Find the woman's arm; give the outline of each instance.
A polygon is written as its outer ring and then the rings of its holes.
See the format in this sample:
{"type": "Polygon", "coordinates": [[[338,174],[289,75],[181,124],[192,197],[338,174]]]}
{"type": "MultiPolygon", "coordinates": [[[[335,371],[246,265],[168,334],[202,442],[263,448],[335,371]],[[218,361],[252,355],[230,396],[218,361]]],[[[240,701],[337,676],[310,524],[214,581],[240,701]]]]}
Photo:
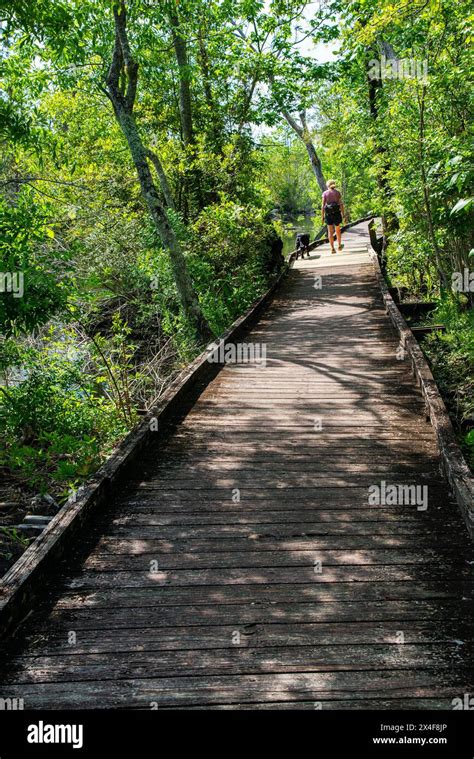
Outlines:
{"type": "Polygon", "coordinates": [[[324,196],[323,194],[322,203],[322,207],[321,211],[322,223],[324,224],[325,219],[324,218],[325,199],[324,196]]]}

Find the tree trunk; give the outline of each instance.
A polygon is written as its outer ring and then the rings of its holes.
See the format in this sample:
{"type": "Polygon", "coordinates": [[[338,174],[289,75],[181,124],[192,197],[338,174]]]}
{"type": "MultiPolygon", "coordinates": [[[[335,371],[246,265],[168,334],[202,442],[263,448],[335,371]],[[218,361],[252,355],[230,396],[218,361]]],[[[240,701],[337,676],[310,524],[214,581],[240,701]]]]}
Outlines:
{"type": "Polygon", "coordinates": [[[174,13],[170,13],[170,19],[174,49],[178,66],[179,78],[179,105],[181,124],[183,144],[188,147],[194,143],[190,81],[188,66],[187,45],[185,38],[182,36],[179,27],[179,17],[174,13]]]}
{"type": "Polygon", "coordinates": [[[164,199],[168,208],[175,210],[175,204],[166,175],[158,155],[150,149],[146,149],[146,155],[152,163],[154,167],[159,180],[164,199]]]}
{"type": "Polygon", "coordinates": [[[138,175],[142,192],[157,230],[170,258],[175,283],[186,316],[195,327],[202,340],[207,341],[212,337],[211,331],[201,311],[199,303],[190,278],[184,254],[165,213],[161,205],[157,190],[155,186],[147,160],[147,153],[141,141],[133,116],[125,112],[121,108],[116,108],[117,118],[128,144],[138,175]]]}
{"type": "Polygon", "coordinates": [[[307,151],[312,169],[317,181],[318,185],[322,192],[323,192],[327,189],[321,163],[315,147],[313,143],[305,121],[303,118],[303,124],[300,126],[291,114],[287,111],[283,109],[282,114],[290,126],[302,141],[307,151]]]}
{"type": "MultiPolygon", "coordinates": [[[[179,88],[179,106],[182,141],[184,146],[188,151],[188,160],[193,160],[195,142],[192,112],[192,103],[187,42],[181,31],[179,17],[175,11],[171,11],[169,15],[174,50],[178,66],[179,88]]],[[[184,173],[184,187],[186,202],[183,211],[184,218],[188,217],[188,212],[193,209],[199,211],[205,206],[202,187],[202,174],[198,167],[192,165],[184,173]]]]}
{"type": "Polygon", "coordinates": [[[158,191],[154,183],[147,157],[151,154],[144,146],[138,131],[133,112],[138,76],[138,65],[133,59],[129,46],[126,28],[126,13],[124,0],[113,8],[116,32],[113,56],[107,79],[107,92],[113,105],[116,118],[126,139],[138,176],[142,193],[157,231],[169,256],[177,290],[186,317],[196,331],[200,339],[207,341],[212,337],[212,333],[202,312],[187,268],[186,259],[161,203],[158,191]]]}
{"type": "MultiPolygon", "coordinates": [[[[320,190],[323,192],[327,189],[325,179],[322,170],[321,162],[311,138],[310,132],[307,125],[306,118],[304,110],[300,112],[301,125],[298,123],[291,113],[279,104],[283,116],[289,125],[304,144],[309,157],[311,166],[320,190]]],[[[274,76],[270,74],[269,78],[271,84],[274,84],[274,76]]],[[[279,98],[275,98],[277,103],[279,98]]]]}
{"type": "Polygon", "coordinates": [[[207,107],[211,124],[209,134],[213,147],[218,153],[222,153],[222,149],[224,129],[218,105],[215,101],[212,88],[209,58],[206,46],[205,35],[203,26],[201,25],[198,32],[199,56],[199,64],[201,72],[205,100],[207,107]]]}
{"type": "Polygon", "coordinates": [[[325,179],[323,174],[320,160],[316,152],[314,145],[310,139],[309,141],[305,141],[305,145],[310,161],[312,169],[318,183],[318,185],[323,193],[327,188],[325,179]]]}

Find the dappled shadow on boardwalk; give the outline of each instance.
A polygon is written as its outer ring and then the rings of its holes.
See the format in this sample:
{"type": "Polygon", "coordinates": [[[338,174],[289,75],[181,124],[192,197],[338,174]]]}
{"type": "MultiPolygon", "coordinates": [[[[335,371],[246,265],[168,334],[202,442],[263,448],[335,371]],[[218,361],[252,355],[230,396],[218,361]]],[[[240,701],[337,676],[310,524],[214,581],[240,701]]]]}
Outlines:
{"type": "Polygon", "coordinates": [[[147,708],[154,701],[161,707],[258,706],[265,708],[323,703],[323,708],[394,708],[402,706],[450,708],[452,698],[469,691],[472,629],[472,584],[469,572],[474,553],[440,472],[435,440],[408,366],[395,357],[397,345],[368,266],[360,263],[324,273],[322,290],[313,288],[314,272],[308,268],[293,271],[280,294],[246,340],[267,345],[266,367],[252,363],[225,367],[167,441],[148,450],[134,478],[105,511],[75,565],[71,557],[51,581],[51,598],[22,629],[7,678],[9,694],[21,693],[30,706],[122,706],[147,708]],[[428,487],[428,509],[420,512],[414,504],[370,505],[367,490],[381,482],[428,487]]]}

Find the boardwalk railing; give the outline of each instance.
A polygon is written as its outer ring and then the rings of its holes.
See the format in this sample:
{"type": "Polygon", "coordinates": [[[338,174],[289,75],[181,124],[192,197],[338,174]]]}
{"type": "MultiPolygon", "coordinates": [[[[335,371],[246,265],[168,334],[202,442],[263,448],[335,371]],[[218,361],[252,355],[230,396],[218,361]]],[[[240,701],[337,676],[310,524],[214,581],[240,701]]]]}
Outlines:
{"type": "Polygon", "coordinates": [[[386,311],[399,335],[401,346],[411,360],[413,372],[421,389],[426,405],[426,414],[435,430],[443,473],[449,482],[471,537],[474,538],[474,479],[465,460],[459,445],[445,405],[442,399],[429,366],[415,337],[396,305],[383,276],[378,255],[373,251],[371,255],[374,265],[375,273],[383,295],[386,311]]]}

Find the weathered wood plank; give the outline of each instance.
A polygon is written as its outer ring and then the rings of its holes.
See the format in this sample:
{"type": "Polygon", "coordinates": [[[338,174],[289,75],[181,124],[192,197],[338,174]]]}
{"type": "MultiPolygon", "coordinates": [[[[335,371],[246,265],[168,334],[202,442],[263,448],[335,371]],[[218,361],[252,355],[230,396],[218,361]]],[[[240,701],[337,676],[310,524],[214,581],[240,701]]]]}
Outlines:
{"type": "MultiPolygon", "coordinates": [[[[472,622],[465,618],[473,609],[473,602],[459,604],[456,600],[447,598],[424,600],[367,600],[357,603],[324,599],[297,603],[293,602],[276,606],[268,602],[253,609],[249,604],[225,603],[186,605],[147,606],[150,600],[142,589],[133,596],[102,594],[109,603],[117,602],[113,631],[110,627],[110,614],[104,605],[77,606],[73,603],[80,596],[65,596],[62,603],[69,601],[69,607],[55,607],[46,624],[41,622],[39,611],[31,621],[29,631],[23,636],[24,656],[36,656],[47,651],[79,652],[92,645],[97,652],[112,650],[145,650],[173,632],[177,648],[181,637],[193,642],[193,647],[205,646],[208,634],[221,641],[226,630],[238,631],[249,645],[266,645],[266,641],[276,641],[283,646],[290,641],[295,630],[294,644],[306,640],[305,635],[316,637],[321,645],[344,645],[351,630],[356,640],[359,626],[368,627],[370,631],[362,642],[367,643],[373,640],[400,644],[399,632],[403,633],[404,641],[420,642],[415,631],[426,628],[429,641],[447,640],[461,647],[472,641],[472,622]],[[69,634],[72,630],[76,634],[72,644],[69,634]],[[284,625],[274,634],[274,625],[284,625]],[[321,640],[321,629],[329,631],[321,640]],[[130,604],[125,606],[124,597],[130,604]]],[[[232,638],[226,638],[228,646],[232,638]]]]}
{"type": "MultiPolygon", "coordinates": [[[[130,525],[135,528],[140,526],[153,527],[196,526],[200,527],[206,525],[215,529],[214,534],[218,537],[222,525],[227,526],[230,520],[233,525],[245,525],[251,528],[254,525],[301,525],[306,526],[320,523],[351,522],[354,518],[354,510],[327,510],[323,508],[303,511],[299,510],[296,505],[294,511],[260,511],[255,507],[244,514],[227,511],[223,503],[220,511],[209,514],[201,513],[186,513],[182,511],[178,514],[172,513],[160,514],[158,509],[154,511],[133,509],[132,513],[116,516],[113,520],[113,525],[124,526],[130,525]]],[[[415,507],[409,506],[397,510],[374,507],[357,510],[356,515],[359,523],[368,522],[372,523],[389,522],[413,522],[420,526],[420,517],[415,507]]],[[[451,517],[444,518],[442,513],[442,524],[456,526],[451,517]]]]}
{"type": "MultiPolygon", "coordinates": [[[[368,473],[349,473],[345,476],[333,476],[313,474],[289,473],[282,476],[277,476],[270,474],[261,474],[257,477],[251,472],[244,471],[232,477],[214,475],[212,479],[204,473],[199,476],[192,473],[186,479],[184,471],[180,478],[166,477],[149,478],[138,483],[137,487],[141,489],[158,491],[163,490],[191,490],[195,491],[220,490],[231,491],[236,488],[252,492],[262,490],[270,491],[284,489],[293,497],[297,497],[299,492],[306,489],[316,490],[320,488],[327,490],[341,488],[348,490],[358,489],[366,491],[364,501],[368,502],[369,488],[374,485],[379,485],[381,479],[368,473]]],[[[420,487],[425,486],[427,490],[427,499],[443,486],[442,480],[439,476],[436,480],[430,472],[417,472],[416,482],[409,478],[406,473],[391,473],[390,484],[405,486],[420,487]]]]}
{"type": "MultiPolygon", "coordinates": [[[[85,589],[73,591],[60,584],[61,596],[56,605],[60,608],[81,608],[95,605],[107,607],[112,602],[120,608],[153,606],[162,610],[166,607],[205,606],[199,613],[205,616],[218,613],[227,606],[239,605],[239,614],[255,613],[263,620],[267,613],[270,620],[274,618],[272,613],[275,608],[277,618],[282,619],[282,611],[289,615],[292,611],[292,604],[303,605],[296,612],[303,614],[302,619],[314,619],[305,615],[316,613],[315,619],[324,619],[327,613],[333,621],[337,621],[335,614],[350,615],[352,609],[359,615],[358,619],[365,619],[364,610],[374,609],[377,614],[383,614],[385,609],[393,612],[392,602],[406,602],[413,617],[417,619],[418,609],[426,609],[433,601],[435,609],[444,609],[443,602],[456,603],[463,615],[470,615],[474,598],[474,583],[465,580],[437,579],[421,583],[407,582],[385,582],[362,583],[356,589],[350,581],[331,584],[298,584],[288,583],[265,586],[261,585],[235,585],[231,587],[214,586],[206,588],[201,586],[181,587],[164,586],[132,589],[113,586],[103,589],[85,589]],[[217,611],[212,607],[219,606],[217,611]]],[[[171,612],[180,617],[186,612],[181,608],[171,612]]],[[[126,619],[131,624],[130,615],[126,619]]]]}
{"type": "MultiPolygon", "coordinates": [[[[258,541],[258,554],[264,554],[268,551],[282,553],[304,551],[330,550],[337,551],[351,550],[362,551],[383,550],[387,555],[396,549],[412,551],[422,555],[425,550],[454,552],[460,551],[463,557],[470,547],[465,536],[452,534],[444,535],[444,540],[437,534],[422,536],[414,536],[409,533],[403,536],[395,535],[386,536],[374,535],[370,540],[364,535],[348,536],[344,535],[314,538],[310,537],[290,538],[272,541],[271,539],[258,541]]],[[[93,555],[112,553],[136,554],[140,552],[188,554],[195,553],[213,554],[224,553],[230,556],[234,553],[243,554],[255,551],[255,538],[236,538],[231,541],[217,538],[170,541],[163,539],[137,538],[115,538],[106,534],[97,541],[93,555]]]]}
{"type": "MultiPolygon", "coordinates": [[[[108,535],[121,538],[179,540],[226,538],[231,541],[239,537],[257,541],[271,541],[295,538],[349,535],[364,535],[368,541],[372,535],[390,537],[395,531],[398,535],[427,536],[436,537],[439,532],[432,525],[427,527],[408,521],[383,520],[385,521],[360,523],[353,521],[322,523],[298,523],[294,525],[255,524],[249,525],[220,525],[218,530],[213,526],[192,526],[188,528],[176,526],[115,526],[109,528],[108,535]]],[[[444,541],[451,535],[456,536],[460,527],[444,531],[444,541]]]]}
{"type": "Polygon", "coordinates": [[[15,683],[27,685],[31,683],[54,683],[65,678],[71,683],[81,683],[109,678],[112,673],[114,681],[125,678],[141,679],[174,677],[179,672],[191,676],[203,676],[238,675],[242,672],[259,674],[268,673],[320,673],[359,672],[363,661],[365,668],[376,672],[380,670],[405,671],[421,666],[426,671],[449,672],[454,664],[468,667],[471,661],[472,647],[467,644],[463,646],[445,641],[441,644],[367,644],[321,647],[315,646],[255,647],[251,648],[234,643],[236,630],[231,633],[226,647],[213,649],[184,649],[169,651],[165,649],[149,652],[139,652],[109,653],[105,660],[100,654],[88,653],[78,657],[74,655],[28,657],[19,658],[17,663],[19,671],[15,676],[15,683]]]}
{"type": "MultiPolygon", "coordinates": [[[[27,637],[28,648],[21,661],[31,660],[32,667],[38,665],[37,656],[56,657],[74,664],[75,659],[95,655],[95,661],[104,664],[109,653],[146,652],[158,657],[161,651],[201,650],[234,648],[233,639],[235,632],[239,631],[239,648],[263,648],[319,646],[322,657],[327,646],[335,651],[341,646],[372,645],[446,644],[460,648],[472,639],[473,623],[467,624],[462,628],[465,640],[453,639],[453,630],[459,628],[459,619],[452,620],[445,627],[434,624],[438,618],[432,609],[427,609],[422,621],[403,614],[402,606],[399,602],[397,611],[399,615],[386,621],[373,620],[329,623],[321,622],[288,622],[282,625],[278,619],[248,622],[246,616],[240,617],[234,608],[234,615],[228,613],[226,617],[207,620],[207,624],[198,624],[188,608],[184,609],[186,617],[194,622],[180,627],[165,626],[107,629],[76,628],[76,641],[73,646],[68,641],[69,622],[65,619],[52,629],[42,629],[42,634],[33,633],[27,637]],[[403,632],[403,644],[399,634],[403,632]]],[[[442,609],[449,614],[452,607],[446,606],[442,609]]],[[[354,661],[360,661],[360,656],[355,656],[354,661]]]]}
{"type": "Polygon", "coordinates": [[[59,703],[66,708],[151,708],[152,704],[180,706],[221,703],[265,703],[275,701],[313,700],[320,701],[379,699],[430,698],[454,698],[462,694],[467,672],[461,668],[450,671],[422,670],[410,670],[322,673],[307,672],[301,673],[238,675],[240,676],[205,675],[201,677],[156,678],[105,680],[78,683],[64,682],[8,686],[10,697],[24,698],[26,708],[36,708],[57,709],[59,703]]]}
{"type": "Polygon", "coordinates": [[[464,565],[450,563],[446,566],[437,564],[427,566],[395,565],[354,567],[350,566],[321,566],[321,572],[315,573],[312,565],[305,567],[259,567],[254,569],[245,567],[237,568],[216,569],[150,570],[149,566],[141,571],[128,570],[124,567],[119,571],[101,572],[85,571],[75,574],[71,579],[63,581],[65,587],[74,590],[104,588],[113,583],[129,588],[142,587],[159,587],[163,585],[184,586],[218,586],[291,583],[312,585],[345,582],[355,583],[364,582],[421,582],[428,579],[439,580],[472,580],[472,571],[464,565]]]}
{"type": "Polygon", "coordinates": [[[202,566],[221,569],[232,568],[285,567],[313,566],[316,558],[320,560],[323,566],[376,566],[399,565],[430,565],[442,562],[444,566],[462,566],[466,563],[462,556],[454,556],[451,548],[444,549],[406,550],[395,549],[363,550],[355,551],[310,549],[294,551],[248,551],[241,555],[236,552],[221,553],[205,552],[198,554],[194,552],[159,553],[159,551],[142,551],[138,546],[134,546],[128,554],[121,552],[114,553],[110,551],[103,553],[95,552],[89,556],[83,565],[86,570],[92,569],[98,572],[117,571],[126,564],[128,570],[143,571],[152,561],[156,561],[163,572],[169,569],[196,569],[202,566]]]}

